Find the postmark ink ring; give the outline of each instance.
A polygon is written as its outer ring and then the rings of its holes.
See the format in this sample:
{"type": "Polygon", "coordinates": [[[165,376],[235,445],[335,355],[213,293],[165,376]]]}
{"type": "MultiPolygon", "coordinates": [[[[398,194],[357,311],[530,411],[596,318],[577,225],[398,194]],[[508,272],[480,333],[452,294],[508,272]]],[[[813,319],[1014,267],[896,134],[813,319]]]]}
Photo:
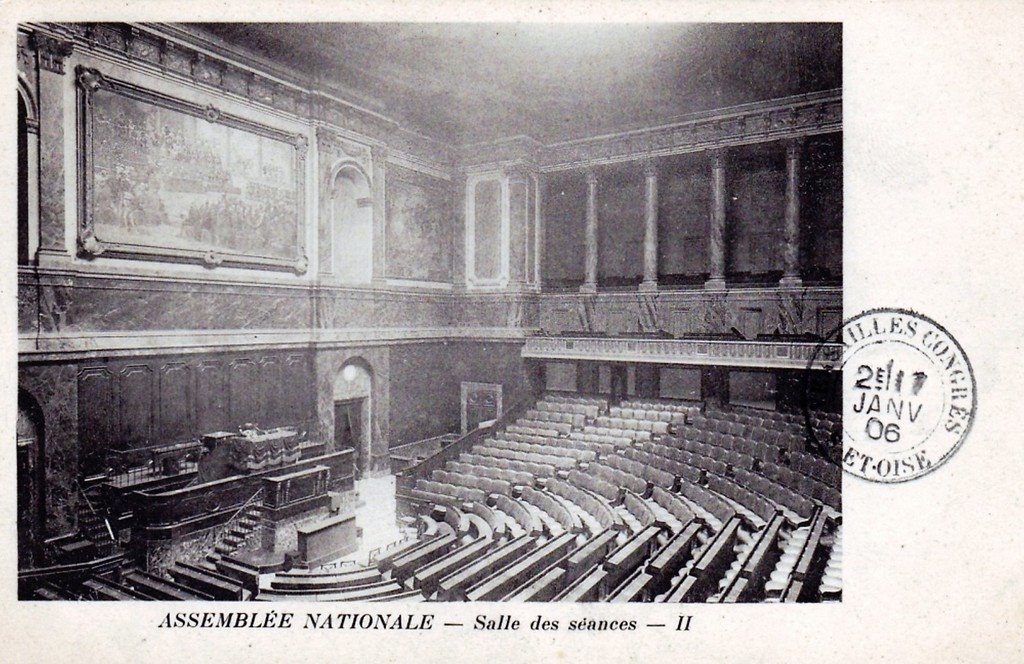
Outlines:
{"type": "Polygon", "coordinates": [[[973,424],[977,408],[976,381],[969,359],[957,340],[942,325],[917,312],[896,308],[868,310],[849,319],[834,330],[816,348],[806,373],[806,385],[812,372],[824,368],[842,395],[841,452],[836,441],[823,440],[819,429],[812,425],[812,412],[805,406],[808,434],[824,452],[841,455],[838,460],[845,471],[872,482],[895,483],[916,479],[938,468],[960,448],[973,424]]]}

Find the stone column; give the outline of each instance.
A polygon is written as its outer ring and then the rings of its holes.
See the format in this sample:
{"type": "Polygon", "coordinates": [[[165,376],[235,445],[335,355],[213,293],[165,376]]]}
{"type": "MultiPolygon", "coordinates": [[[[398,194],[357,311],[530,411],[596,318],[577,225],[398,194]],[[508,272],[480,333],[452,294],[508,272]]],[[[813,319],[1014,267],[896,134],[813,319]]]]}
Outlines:
{"type": "Polygon", "coordinates": [[[512,290],[522,290],[527,280],[527,235],[530,231],[531,212],[529,208],[529,177],[527,172],[519,168],[507,170],[506,175],[508,179],[509,202],[509,284],[512,290]]]}
{"type": "Polygon", "coordinates": [[[386,221],[385,196],[386,186],[388,152],[385,146],[371,146],[371,157],[374,176],[372,180],[373,214],[372,259],[372,272],[371,281],[374,286],[383,287],[386,283],[386,235],[385,231],[386,221]]]}
{"type": "Polygon", "coordinates": [[[598,261],[598,223],[597,200],[597,187],[598,179],[596,171],[590,170],[586,171],[587,192],[586,223],[585,230],[585,279],[580,288],[580,292],[587,293],[596,293],[597,289],[598,261]]]}
{"type": "Polygon", "coordinates": [[[801,283],[799,254],[800,250],[800,208],[799,185],[800,164],[802,148],[802,141],[795,139],[786,143],[786,178],[783,253],[783,276],[779,283],[781,287],[799,287],[801,283]]]}
{"type": "Polygon", "coordinates": [[[46,257],[67,258],[67,252],[65,236],[65,135],[64,128],[65,106],[65,60],[73,51],[73,43],[37,32],[32,34],[32,45],[36,51],[38,59],[38,100],[39,122],[39,255],[42,262],[46,257]]]}
{"type": "Polygon", "coordinates": [[[726,208],[725,153],[724,149],[715,149],[710,152],[712,172],[712,200],[709,239],[709,278],[704,287],[709,290],[724,290],[726,286],[725,277],[725,240],[726,208]]]}
{"type": "Polygon", "coordinates": [[[640,285],[640,291],[653,292],[658,290],[658,179],[657,162],[651,158],[643,162],[643,172],[645,180],[645,208],[643,280],[640,285]]]}
{"type": "Polygon", "coordinates": [[[534,258],[535,282],[538,290],[543,288],[545,228],[545,208],[548,182],[548,178],[539,173],[532,176],[536,193],[536,211],[537,219],[536,228],[532,231],[536,233],[534,245],[534,258]]]}

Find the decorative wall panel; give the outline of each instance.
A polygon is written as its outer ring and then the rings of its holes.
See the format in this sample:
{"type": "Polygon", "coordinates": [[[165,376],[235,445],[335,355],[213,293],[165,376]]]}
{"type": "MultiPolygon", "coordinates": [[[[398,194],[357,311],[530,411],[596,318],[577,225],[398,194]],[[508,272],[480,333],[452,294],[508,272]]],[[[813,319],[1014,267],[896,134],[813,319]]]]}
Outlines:
{"type": "Polygon", "coordinates": [[[204,107],[106,77],[96,70],[79,67],[79,149],[81,188],[79,244],[84,255],[110,254],[142,258],[201,261],[210,266],[223,264],[306,271],[304,239],[306,137],[288,133],[219,111],[212,104],[204,107]]]}
{"type": "Polygon", "coordinates": [[[78,392],[79,469],[82,474],[88,474],[102,469],[105,464],[105,455],[118,433],[118,411],[115,396],[114,375],[104,367],[90,367],[81,370],[78,375],[78,392]]]}
{"type": "Polygon", "coordinates": [[[389,164],[386,185],[386,274],[390,278],[450,283],[452,279],[453,230],[450,192],[446,182],[394,164],[389,164]]]}
{"type": "Polygon", "coordinates": [[[155,388],[152,370],[148,365],[127,365],[121,372],[119,390],[120,432],[113,442],[118,448],[147,447],[154,441],[154,420],[155,388]]]}
{"type": "Polygon", "coordinates": [[[502,186],[499,180],[484,180],[477,183],[472,191],[474,243],[474,276],[481,280],[497,280],[502,274],[502,186]]]}

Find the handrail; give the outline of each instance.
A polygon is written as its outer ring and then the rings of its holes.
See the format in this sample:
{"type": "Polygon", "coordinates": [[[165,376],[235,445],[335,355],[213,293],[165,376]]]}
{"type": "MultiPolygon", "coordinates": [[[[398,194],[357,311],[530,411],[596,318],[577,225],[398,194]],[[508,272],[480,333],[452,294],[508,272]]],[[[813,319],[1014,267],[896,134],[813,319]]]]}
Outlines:
{"type": "Polygon", "coordinates": [[[84,576],[93,574],[112,566],[116,566],[126,559],[124,552],[118,552],[105,557],[82,562],[23,569],[18,569],[18,578],[19,582],[47,580],[67,576],[80,575],[84,576]]]}
{"type": "Polygon", "coordinates": [[[265,495],[265,488],[261,486],[242,506],[238,508],[235,512],[225,523],[224,532],[230,532],[230,527],[239,516],[253,504],[257,499],[262,500],[265,495]]]}
{"type": "Polygon", "coordinates": [[[92,514],[102,520],[104,524],[111,542],[117,540],[114,534],[108,518],[100,514],[95,508],[82,487],[77,478],[73,480],[78,492],[85,502],[85,503],[92,514]]]}

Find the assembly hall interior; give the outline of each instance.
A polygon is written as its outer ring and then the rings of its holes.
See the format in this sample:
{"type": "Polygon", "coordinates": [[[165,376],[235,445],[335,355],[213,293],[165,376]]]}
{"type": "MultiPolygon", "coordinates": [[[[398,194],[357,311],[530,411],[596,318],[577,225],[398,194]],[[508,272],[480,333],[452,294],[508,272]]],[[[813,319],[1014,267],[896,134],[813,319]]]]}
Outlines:
{"type": "Polygon", "coordinates": [[[842,598],[841,404],[829,335],[843,318],[842,29],[838,24],[30,23],[18,28],[17,461],[18,589],[23,600],[831,602],[842,598]]]}

